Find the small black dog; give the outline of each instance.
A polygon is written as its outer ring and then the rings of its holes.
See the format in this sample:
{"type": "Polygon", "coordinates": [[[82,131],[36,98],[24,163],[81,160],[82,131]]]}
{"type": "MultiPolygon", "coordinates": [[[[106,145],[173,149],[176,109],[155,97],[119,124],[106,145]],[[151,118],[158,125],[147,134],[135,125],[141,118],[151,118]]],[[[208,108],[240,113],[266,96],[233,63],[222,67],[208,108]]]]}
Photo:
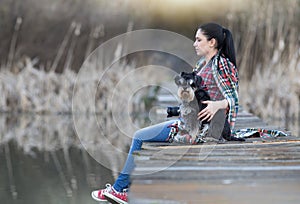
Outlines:
{"type": "MultiPolygon", "coordinates": [[[[197,114],[208,105],[201,102],[210,100],[210,97],[206,91],[201,86],[202,78],[194,72],[191,73],[181,72],[180,76],[175,76],[175,82],[178,87],[178,97],[182,100],[183,104],[181,105],[180,110],[181,117],[183,117],[188,131],[192,131],[191,135],[195,134],[195,125],[197,122],[197,133],[199,129],[203,131],[204,128],[206,130],[204,131],[213,132],[208,130],[210,122],[206,120],[200,122],[200,126],[197,119],[197,114]],[[198,106],[195,108],[195,100],[198,106]]],[[[231,136],[230,126],[224,112],[223,117],[224,121],[224,127],[222,131],[221,136],[217,135],[211,135],[215,138],[218,136],[220,140],[224,139],[232,141],[244,141],[244,139],[231,136]]],[[[218,125],[223,123],[219,121],[218,125]]],[[[212,124],[215,129],[216,126],[212,124]]],[[[219,116],[221,112],[218,112],[219,116]]],[[[201,134],[207,134],[202,132],[201,134]]]]}
{"type": "Polygon", "coordinates": [[[191,79],[193,78],[185,78],[180,75],[181,76],[176,76],[174,80],[178,87],[178,91],[177,93],[182,102],[180,106],[180,114],[181,118],[179,128],[178,135],[173,139],[178,142],[182,139],[186,139],[187,138],[183,135],[190,135],[188,143],[194,143],[194,141],[198,138],[200,125],[198,120],[197,119],[197,115],[200,109],[199,108],[199,104],[196,97],[195,98],[195,93],[196,87],[192,86],[199,84],[194,80],[197,78],[191,79]]]}

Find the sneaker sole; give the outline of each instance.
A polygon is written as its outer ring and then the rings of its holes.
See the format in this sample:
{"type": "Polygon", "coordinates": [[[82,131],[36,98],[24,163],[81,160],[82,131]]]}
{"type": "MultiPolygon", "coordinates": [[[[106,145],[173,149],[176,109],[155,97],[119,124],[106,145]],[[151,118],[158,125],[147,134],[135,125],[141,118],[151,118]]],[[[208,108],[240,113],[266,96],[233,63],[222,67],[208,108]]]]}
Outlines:
{"type": "Polygon", "coordinates": [[[122,200],[118,198],[117,198],[111,194],[108,194],[104,193],[105,198],[106,196],[107,201],[111,203],[112,204],[128,204],[128,202],[122,200]]]}
{"type": "Polygon", "coordinates": [[[100,202],[107,202],[106,198],[105,200],[101,199],[100,199],[97,197],[98,193],[98,191],[93,191],[91,194],[92,198],[97,201],[100,202]]]}

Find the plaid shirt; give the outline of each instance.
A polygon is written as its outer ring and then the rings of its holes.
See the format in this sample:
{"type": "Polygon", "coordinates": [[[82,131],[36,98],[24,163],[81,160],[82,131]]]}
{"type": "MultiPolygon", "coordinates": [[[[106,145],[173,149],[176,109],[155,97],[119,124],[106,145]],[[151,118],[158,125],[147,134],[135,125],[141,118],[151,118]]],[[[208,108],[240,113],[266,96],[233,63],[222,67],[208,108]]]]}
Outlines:
{"type": "Polygon", "coordinates": [[[202,77],[202,80],[201,85],[208,93],[212,101],[221,100],[225,99],[224,98],[224,97],[216,83],[216,82],[213,75],[212,68],[212,61],[208,61],[210,62],[202,68],[197,74],[198,75],[202,77]]]}
{"type": "Polygon", "coordinates": [[[228,114],[228,118],[230,125],[232,131],[235,124],[236,118],[238,111],[238,73],[236,67],[230,62],[228,58],[226,58],[219,53],[213,57],[211,61],[206,66],[202,66],[206,63],[203,58],[198,61],[193,71],[199,72],[199,74],[203,79],[204,85],[208,88],[208,92],[212,100],[218,100],[227,99],[229,106],[228,114]],[[215,88],[218,87],[219,91],[215,88]],[[221,92],[222,96],[219,96],[221,92]]]}

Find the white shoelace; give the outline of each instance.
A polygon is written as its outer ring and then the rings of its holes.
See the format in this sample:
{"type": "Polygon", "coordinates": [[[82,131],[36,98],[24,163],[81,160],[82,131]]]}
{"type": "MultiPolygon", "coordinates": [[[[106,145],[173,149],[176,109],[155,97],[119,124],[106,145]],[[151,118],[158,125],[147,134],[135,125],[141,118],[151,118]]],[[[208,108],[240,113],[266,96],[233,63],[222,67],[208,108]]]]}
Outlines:
{"type": "Polygon", "coordinates": [[[110,188],[111,186],[112,185],[108,183],[104,186],[106,186],[106,188],[110,188]]]}
{"type": "Polygon", "coordinates": [[[112,187],[111,184],[108,183],[104,186],[106,186],[105,191],[110,191],[112,187]]]}

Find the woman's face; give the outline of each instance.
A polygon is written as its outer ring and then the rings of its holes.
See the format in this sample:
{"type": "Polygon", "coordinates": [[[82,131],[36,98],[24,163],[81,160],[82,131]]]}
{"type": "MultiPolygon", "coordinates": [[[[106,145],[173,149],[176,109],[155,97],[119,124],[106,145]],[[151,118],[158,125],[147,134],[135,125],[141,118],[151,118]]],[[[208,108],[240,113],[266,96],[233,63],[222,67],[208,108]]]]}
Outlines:
{"type": "Polygon", "coordinates": [[[195,36],[195,41],[193,45],[195,47],[196,53],[199,56],[207,56],[211,51],[213,47],[212,42],[212,40],[208,41],[205,35],[204,36],[200,29],[198,29],[195,36]]]}

